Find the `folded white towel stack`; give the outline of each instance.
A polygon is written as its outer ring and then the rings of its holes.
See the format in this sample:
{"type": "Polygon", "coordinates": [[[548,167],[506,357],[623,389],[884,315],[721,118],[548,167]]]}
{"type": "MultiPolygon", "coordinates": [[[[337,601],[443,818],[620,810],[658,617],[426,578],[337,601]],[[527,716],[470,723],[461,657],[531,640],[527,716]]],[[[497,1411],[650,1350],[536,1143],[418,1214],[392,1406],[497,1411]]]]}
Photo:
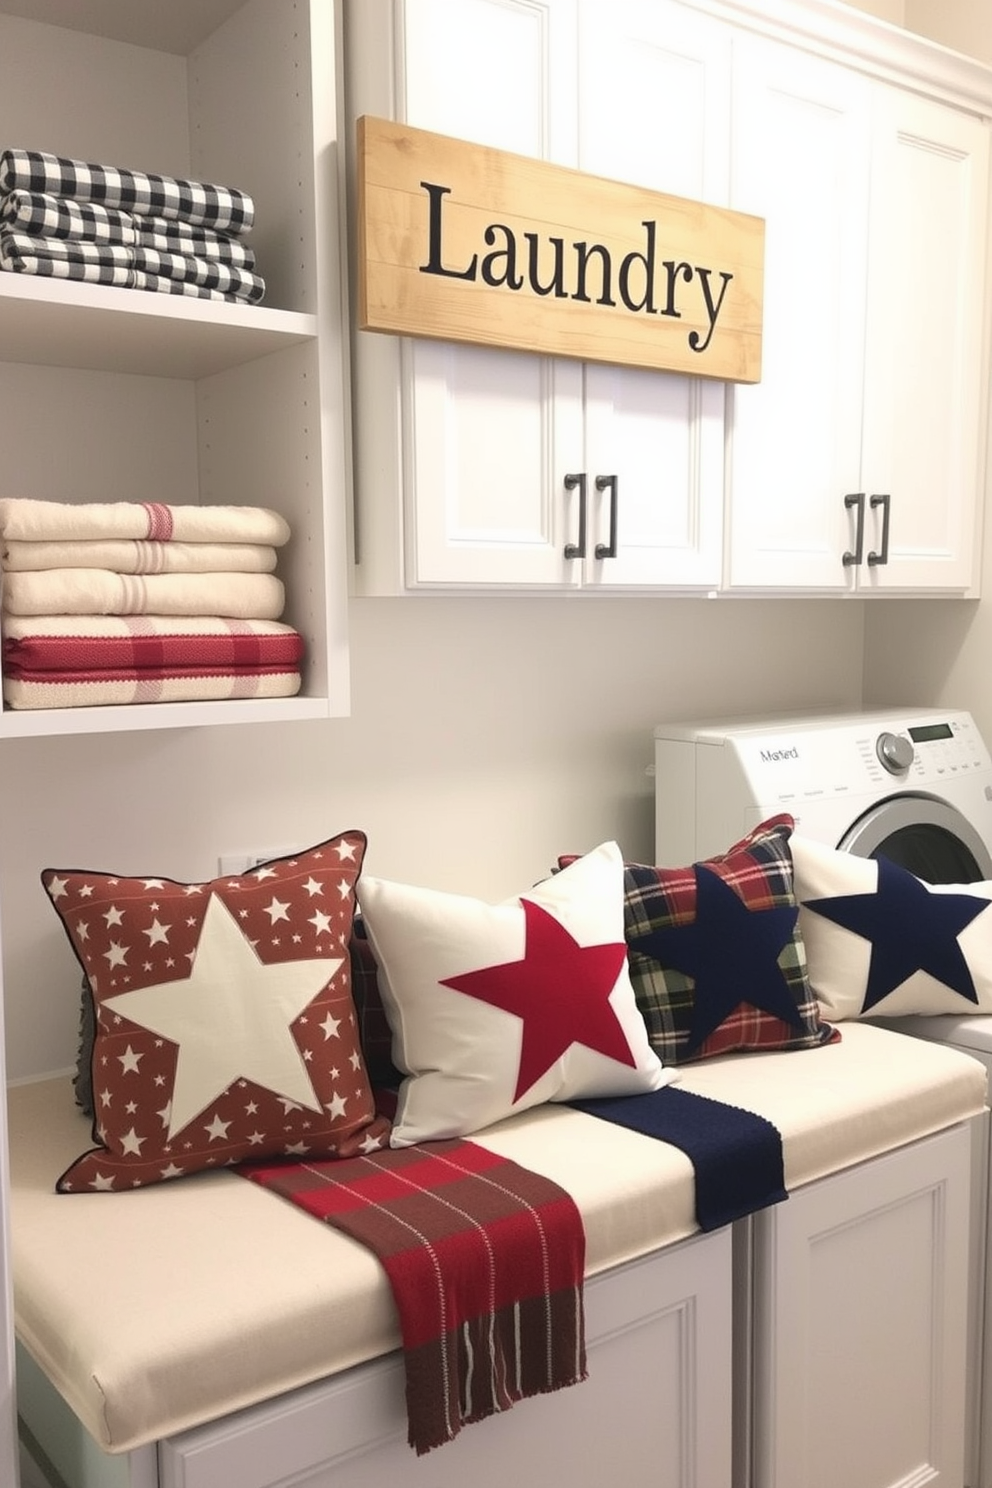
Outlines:
{"type": "Polygon", "coordinates": [[[303,641],[297,630],[279,621],[285,606],[284,585],[274,572],[278,551],[290,538],[290,527],[277,511],[247,506],[182,506],[134,502],[72,504],[21,498],[0,498],[0,636],[2,640],[4,702],[11,708],[67,707],[114,703],[290,696],[299,691],[303,641]]]}

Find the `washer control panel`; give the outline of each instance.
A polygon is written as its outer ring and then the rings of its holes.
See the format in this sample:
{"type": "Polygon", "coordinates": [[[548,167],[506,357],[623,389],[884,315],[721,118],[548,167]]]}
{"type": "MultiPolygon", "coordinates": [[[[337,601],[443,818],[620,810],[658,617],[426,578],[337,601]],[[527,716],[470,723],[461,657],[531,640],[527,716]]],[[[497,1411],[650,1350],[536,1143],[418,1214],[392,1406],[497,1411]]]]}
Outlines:
{"type": "MultiPolygon", "coordinates": [[[[755,801],[786,807],[800,799],[880,793],[886,795],[896,789],[938,790],[950,779],[962,779],[979,772],[992,770],[992,759],[969,713],[920,709],[916,714],[879,713],[829,718],[795,718],[752,725],[696,727],[693,742],[707,754],[710,745],[733,754],[755,801]]],[[[659,727],[655,737],[664,737],[666,731],[659,727]]],[[[667,737],[678,737],[675,728],[667,737]]]]}

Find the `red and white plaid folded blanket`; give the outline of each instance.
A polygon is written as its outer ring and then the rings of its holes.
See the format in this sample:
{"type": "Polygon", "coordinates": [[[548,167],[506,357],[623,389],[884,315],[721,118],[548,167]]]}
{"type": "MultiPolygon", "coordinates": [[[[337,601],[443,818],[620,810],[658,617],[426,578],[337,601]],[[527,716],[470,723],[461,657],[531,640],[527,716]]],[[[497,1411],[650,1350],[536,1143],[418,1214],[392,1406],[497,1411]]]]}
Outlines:
{"type": "Polygon", "coordinates": [[[303,637],[292,627],[280,621],[235,620],[212,616],[179,617],[145,616],[50,616],[28,617],[3,614],[0,619],[4,673],[14,676],[39,673],[217,667],[241,669],[298,666],[304,651],[303,637]]]}
{"type": "Polygon", "coordinates": [[[506,1410],[517,1400],[575,1384],[586,1378],[583,1297],[585,1239],[581,1217],[570,1195],[549,1180],[471,1142],[454,1139],[338,1160],[263,1165],[243,1164],[233,1170],[280,1195],[373,1250],[386,1270],[399,1313],[406,1368],[406,1392],[410,1443],[419,1454],[452,1439],[463,1425],[506,1410]]]}

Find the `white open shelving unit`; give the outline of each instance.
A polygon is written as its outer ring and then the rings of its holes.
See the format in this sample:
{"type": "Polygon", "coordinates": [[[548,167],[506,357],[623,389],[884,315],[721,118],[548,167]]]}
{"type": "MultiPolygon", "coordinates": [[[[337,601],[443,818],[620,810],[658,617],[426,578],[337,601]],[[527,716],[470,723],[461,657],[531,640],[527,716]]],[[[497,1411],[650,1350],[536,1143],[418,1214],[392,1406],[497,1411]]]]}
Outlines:
{"type": "MultiPolygon", "coordinates": [[[[259,307],[199,300],[0,272],[0,407],[4,411],[0,495],[52,500],[238,504],[274,507],[288,520],[293,536],[278,558],[287,597],[284,619],[302,633],[306,647],[302,692],[295,698],[0,712],[0,739],[338,717],[349,712],[346,509],[349,488],[336,69],[336,7],[332,0],[0,0],[0,148],[34,149],[97,162],[236,186],[252,195],[257,210],[251,238],[267,294],[259,307]]],[[[18,1483],[10,1275],[6,1239],[6,1105],[0,1101],[0,1484],[18,1483]]]]}
{"type": "Polygon", "coordinates": [[[288,600],[283,618],[302,632],[306,645],[303,688],[296,698],[0,712],[0,738],[342,716],[349,708],[346,529],[347,461],[335,61],[335,6],[324,0],[0,0],[0,148],[17,147],[237,186],[252,195],[257,210],[251,237],[267,296],[258,307],[0,273],[0,401],[6,416],[0,495],[59,500],[255,504],[280,510],[294,533],[278,562],[288,600]]]}

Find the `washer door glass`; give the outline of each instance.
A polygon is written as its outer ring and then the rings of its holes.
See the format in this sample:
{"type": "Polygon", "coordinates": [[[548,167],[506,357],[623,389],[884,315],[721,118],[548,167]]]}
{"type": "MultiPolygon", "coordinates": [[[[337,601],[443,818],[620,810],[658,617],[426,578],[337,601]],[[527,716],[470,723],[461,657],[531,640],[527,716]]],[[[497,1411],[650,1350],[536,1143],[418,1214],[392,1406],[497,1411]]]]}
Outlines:
{"type": "Polygon", "coordinates": [[[978,833],[958,810],[939,798],[923,795],[904,794],[879,803],[850,827],[838,845],[843,850],[871,858],[885,857],[928,883],[964,883],[992,880],[992,857],[978,833]]]}

